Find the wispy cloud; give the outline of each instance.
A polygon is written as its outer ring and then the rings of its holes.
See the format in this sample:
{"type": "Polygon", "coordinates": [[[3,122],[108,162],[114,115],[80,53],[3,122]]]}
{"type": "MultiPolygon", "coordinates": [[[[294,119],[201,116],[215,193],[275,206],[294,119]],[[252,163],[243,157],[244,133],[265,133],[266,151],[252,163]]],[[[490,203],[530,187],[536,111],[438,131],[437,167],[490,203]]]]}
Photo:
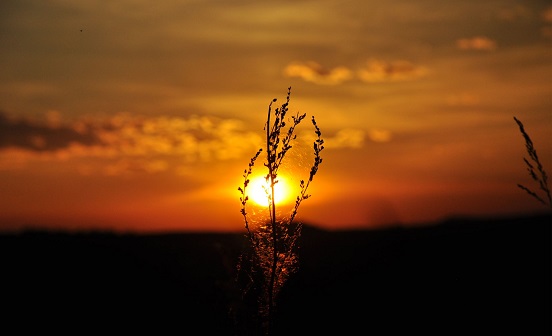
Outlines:
{"type": "Polygon", "coordinates": [[[294,62],[286,66],[283,73],[288,77],[296,77],[301,78],[305,81],[323,85],[337,85],[349,80],[356,78],[365,83],[385,82],[402,81],[411,80],[423,77],[429,72],[425,67],[415,65],[409,61],[401,60],[393,61],[389,62],[376,59],[371,59],[367,61],[365,66],[357,70],[355,73],[345,66],[340,66],[330,69],[323,68],[319,63],[313,61],[307,62],[294,62]]]}
{"type": "Polygon", "coordinates": [[[497,49],[497,42],[487,37],[481,36],[477,36],[475,37],[458,39],[456,42],[457,47],[462,50],[471,50],[492,51],[497,49]]]}
{"type": "Polygon", "coordinates": [[[382,129],[371,129],[368,134],[369,138],[374,142],[381,142],[379,143],[387,142],[391,141],[392,137],[392,133],[388,130],[382,129]]]}
{"type": "Polygon", "coordinates": [[[341,66],[330,69],[323,68],[320,64],[312,61],[308,62],[294,62],[286,66],[283,73],[288,77],[297,77],[309,82],[325,85],[337,85],[352,78],[352,72],[347,67],[341,66]]]}
{"type": "Polygon", "coordinates": [[[79,143],[86,146],[89,146],[100,143],[100,139],[94,134],[88,131],[80,132],[70,127],[63,127],[59,125],[59,120],[56,119],[55,114],[50,114],[46,121],[42,123],[26,119],[15,119],[7,117],[4,113],[0,113],[0,149],[12,147],[22,148],[32,151],[54,151],[68,147],[73,143],[79,143]]]}
{"type": "Polygon", "coordinates": [[[371,59],[367,61],[366,66],[358,71],[358,77],[363,81],[368,83],[394,81],[403,81],[417,79],[425,76],[429,71],[424,67],[415,65],[408,61],[400,60],[389,62],[376,59],[371,59]]]}
{"type": "Polygon", "coordinates": [[[58,113],[50,113],[44,121],[34,121],[13,119],[0,114],[0,149],[4,155],[28,151],[28,155],[19,155],[18,158],[31,157],[33,153],[50,153],[54,156],[68,159],[74,157],[100,157],[112,159],[118,163],[110,165],[112,173],[122,170],[144,170],[150,172],[165,170],[166,166],[162,160],[152,160],[145,164],[140,163],[143,158],[179,156],[185,162],[205,162],[237,158],[248,152],[260,142],[259,135],[244,129],[241,121],[234,119],[224,119],[207,116],[175,117],[143,117],[121,114],[105,119],[83,119],[63,124],[58,113]]]}
{"type": "MultiPolygon", "coordinates": [[[[193,115],[189,117],[170,116],[148,117],[122,113],[106,118],[82,118],[69,123],[63,121],[59,112],[51,111],[42,120],[29,120],[9,118],[0,113],[0,170],[19,169],[32,160],[49,161],[61,161],[79,160],[76,170],[85,176],[99,172],[106,175],[116,176],[128,173],[155,173],[167,171],[173,168],[177,170],[183,165],[224,161],[241,158],[251,154],[262,144],[261,136],[256,132],[247,130],[243,122],[237,119],[227,119],[203,115],[193,115]]],[[[348,128],[339,130],[325,138],[327,148],[361,148],[365,140],[365,131],[358,129],[348,128]]],[[[306,132],[299,140],[305,143],[312,140],[314,132],[306,132]]],[[[374,141],[386,141],[387,136],[383,133],[376,137],[371,133],[370,138],[374,141]]]]}
{"type": "Polygon", "coordinates": [[[325,147],[334,149],[339,148],[360,148],[364,146],[365,133],[363,130],[350,128],[348,129],[344,129],[337,131],[335,135],[325,140],[325,147]]]}
{"type": "MultiPolygon", "coordinates": [[[[363,147],[366,139],[366,134],[365,130],[354,128],[345,128],[336,130],[332,132],[323,132],[324,146],[327,150],[345,149],[348,148],[357,149],[363,147]]],[[[300,141],[300,147],[310,150],[312,147],[312,142],[316,140],[315,132],[307,131],[302,131],[297,140],[300,141]]]]}

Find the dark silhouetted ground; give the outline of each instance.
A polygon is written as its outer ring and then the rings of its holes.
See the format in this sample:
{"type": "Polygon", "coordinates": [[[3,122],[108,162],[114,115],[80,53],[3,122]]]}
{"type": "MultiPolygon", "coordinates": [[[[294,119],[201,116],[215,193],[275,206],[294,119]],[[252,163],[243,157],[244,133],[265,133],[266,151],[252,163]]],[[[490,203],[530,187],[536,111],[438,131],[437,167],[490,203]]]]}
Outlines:
{"type": "MultiPolygon", "coordinates": [[[[301,239],[300,270],[287,284],[280,297],[276,330],[278,335],[401,335],[410,334],[433,335],[551,335],[552,216],[488,220],[458,219],[431,226],[370,231],[323,231],[306,225],[301,239]]],[[[237,259],[245,241],[242,234],[196,234],[126,235],[103,233],[24,232],[0,235],[0,297],[2,330],[14,330],[13,334],[33,332],[80,335],[84,332],[165,335],[239,335],[234,312],[239,312],[240,293],[234,281],[237,259]]]]}

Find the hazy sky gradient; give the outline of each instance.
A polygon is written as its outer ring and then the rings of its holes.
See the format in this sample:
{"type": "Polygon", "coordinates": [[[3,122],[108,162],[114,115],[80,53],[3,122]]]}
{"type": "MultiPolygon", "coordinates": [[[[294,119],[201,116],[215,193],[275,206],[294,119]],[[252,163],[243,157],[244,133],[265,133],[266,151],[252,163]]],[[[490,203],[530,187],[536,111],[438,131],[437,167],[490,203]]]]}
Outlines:
{"type": "MultiPolygon", "coordinates": [[[[533,140],[546,170],[552,171],[552,6],[549,1],[335,1],[148,1],[7,1],[0,5],[0,230],[34,227],[131,231],[152,230],[240,230],[242,225],[237,187],[243,183],[241,174],[262,142],[267,105],[274,98],[283,103],[288,87],[292,87],[290,113],[307,113],[308,119],[314,115],[326,141],[323,162],[310,191],[313,196],[301,205],[299,219],[327,228],[372,227],[396,223],[408,225],[460,215],[512,215],[547,210],[515,185],[521,183],[534,188],[524,165],[525,147],[513,116],[522,121],[533,140]]],[[[296,174],[307,174],[311,159],[312,126],[307,119],[299,128],[299,138],[308,142],[297,144],[289,168],[296,174]]]]}

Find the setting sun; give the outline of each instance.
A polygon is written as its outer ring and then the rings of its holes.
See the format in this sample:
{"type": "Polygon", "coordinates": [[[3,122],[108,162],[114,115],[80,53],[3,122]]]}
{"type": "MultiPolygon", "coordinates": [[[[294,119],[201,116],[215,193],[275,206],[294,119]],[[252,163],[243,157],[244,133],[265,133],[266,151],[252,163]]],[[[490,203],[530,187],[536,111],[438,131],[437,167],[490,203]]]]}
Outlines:
{"type": "Polygon", "coordinates": [[[249,196],[250,215],[268,216],[262,179],[268,172],[266,136],[276,121],[283,122],[277,149],[283,150],[283,140],[297,115],[308,115],[296,129],[279,174],[277,209],[283,214],[294,209],[301,179],[309,179],[316,135],[311,116],[319,122],[325,143],[323,168],[308,192],[314,195],[299,212],[301,220],[326,229],[370,228],[427,223],[459,216],[506,216],[543,211],[541,204],[516,185],[534,186],[523,161],[526,149],[513,115],[523,122],[548,173],[552,170],[552,83],[552,4],[550,0],[528,1],[349,1],[346,7],[335,1],[225,2],[223,7],[212,1],[160,1],[153,12],[146,2],[134,1],[132,12],[125,6],[95,6],[95,1],[51,1],[29,0],[0,8],[11,19],[2,21],[1,39],[15,41],[0,59],[0,232],[28,229],[147,231],[242,231],[244,218],[236,208],[242,197],[249,196]],[[248,184],[243,196],[244,179],[242,173],[259,147],[263,149],[248,179],[261,178],[256,188],[248,184]],[[286,88],[294,89],[285,117],[273,115],[267,128],[269,104],[273,112],[287,102],[286,88]]]}
{"type": "MultiPolygon", "coordinates": [[[[259,176],[251,178],[250,183],[248,189],[248,195],[250,199],[258,205],[263,206],[268,206],[268,199],[267,192],[269,189],[269,183],[266,181],[265,176],[259,176]]],[[[275,204],[281,204],[289,202],[291,198],[290,187],[288,181],[283,177],[278,176],[277,181],[278,181],[275,185],[275,204]]]]}

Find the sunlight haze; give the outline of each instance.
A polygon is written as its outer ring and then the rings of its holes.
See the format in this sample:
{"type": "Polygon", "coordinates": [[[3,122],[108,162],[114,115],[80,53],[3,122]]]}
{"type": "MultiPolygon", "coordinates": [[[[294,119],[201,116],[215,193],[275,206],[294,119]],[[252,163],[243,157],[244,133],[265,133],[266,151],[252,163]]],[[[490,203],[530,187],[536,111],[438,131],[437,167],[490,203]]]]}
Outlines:
{"type": "MultiPolygon", "coordinates": [[[[314,135],[310,117],[315,116],[325,142],[322,164],[298,213],[298,220],[327,229],[367,228],[435,222],[455,216],[510,216],[547,210],[516,185],[520,183],[536,188],[524,165],[525,144],[513,117],[523,122],[547,171],[552,174],[552,6],[550,1],[369,1],[159,1],[154,4],[144,1],[5,1],[0,3],[0,230],[39,229],[142,231],[242,231],[238,186],[243,186],[243,171],[262,144],[268,104],[275,98],[279,107],[291,86],[290,114],[307,113],[306,119],[297,127],[298,140],[288,154],[294,179],[308,179],[314,135]]],[[[255,173],[263,174],[264,150],[255,166],[255,173]]]]}

